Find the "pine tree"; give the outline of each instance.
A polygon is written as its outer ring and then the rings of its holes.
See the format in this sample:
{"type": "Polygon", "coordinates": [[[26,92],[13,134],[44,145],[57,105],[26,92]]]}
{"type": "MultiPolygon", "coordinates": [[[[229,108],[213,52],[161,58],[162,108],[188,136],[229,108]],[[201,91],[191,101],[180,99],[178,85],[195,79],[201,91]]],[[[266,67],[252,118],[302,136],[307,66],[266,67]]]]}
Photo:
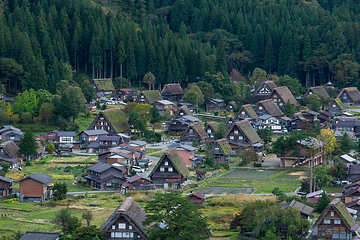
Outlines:
{"type": "Polygon", "coordinates": [[[271,74],[275,67],[276,63],[276,61],[274,53],[274,49],[272,43],[271,37],[269,37],[266,45],[266,49],[264,59],[264,67],[263,65],[264,70],[271,74]]]}
{"type": "Polygon", "coordinates": [[[224,74],[227,72],[226,67],[226,54],[225,49],[224,40],[221,38],[218,44],[216,52],[216,62],[215,64],[216,70],[224,74]]]}
{"type": "Polygon", "coordinates": [[[131,87],[131,80],[135,80],[137,76],[137,72],[135,56],[134,51],[133,43],[131,37],[128,40],[127,50],[126,55],[127,56],[126,63],[126,75],[129,80],[129,84],[131,87]]]}
{"type": "Polygon", "coordinates": [[[26,130],[23,136],[20,141],[19,146],[19,152],[24,155],[25,155],[27,160],[30,160],[30,156],[35,155],[37,152],[38,145],[32,132],[29,131],[31,130],[26,130]]]}

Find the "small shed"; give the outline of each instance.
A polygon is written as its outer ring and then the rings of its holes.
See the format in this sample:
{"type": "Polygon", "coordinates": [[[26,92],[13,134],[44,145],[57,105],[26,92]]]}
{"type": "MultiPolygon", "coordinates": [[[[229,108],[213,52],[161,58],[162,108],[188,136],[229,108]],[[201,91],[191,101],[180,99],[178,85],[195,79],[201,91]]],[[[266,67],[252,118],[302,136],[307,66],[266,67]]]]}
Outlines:
{"type": "Polygon", "coordinates": [[[198,192],[194,192],[189,195],[188,196],[189,199],[195,204],[201,204],[205,203],[205,196],[202,194],[198,192]]]}
{"type": "Polygon", "coordinates": [[[340,157],[341,161],[342,160],[346,163],[352,163],[357,161],[357,160],[346,154],[342,155],[340,157]]]}
{"type": "Polygon", "coordinates": [[[198,181],[200,179],[205,179],[206,171],[199,170],[197,171],[196,172],[197,177],[198,181]]]}

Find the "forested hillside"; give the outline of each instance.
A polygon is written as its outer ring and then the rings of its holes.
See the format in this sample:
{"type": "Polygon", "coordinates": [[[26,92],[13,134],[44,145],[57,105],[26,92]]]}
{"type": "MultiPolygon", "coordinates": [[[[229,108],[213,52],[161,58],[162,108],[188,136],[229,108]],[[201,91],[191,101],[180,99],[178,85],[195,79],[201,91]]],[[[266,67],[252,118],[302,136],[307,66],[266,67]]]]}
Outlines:
{"type": "MultiPolygon", "coordinates": [[[[355,1],[322,0],[309,2],[292,0],[257,1],[249,0],[131,0],[118,1],[104,0],[91,4],[82,0],[3,0],[0,23],[0,72],[2,83],[6,85],[7,92],[14,93],[30,88],[47,90],[56,94],[57,82],[68,77],[74,69],[77,73],[85,73],[94,78],[112,77],[121,82],[126,78],[132,83],[140,81],[149,70],[155,75],[159,88],[166,83],[179,82],[183,85],[203,79],[206,72],[213,74],[220,72],[225,76],[223,83],[227,84],[230,71],[235,68],[246,77],[256,67],[263,68],[267,73],[286,74],[293,78],[299,78],[303,85],[318,85],[331,81],[340,87],[357,84],[360,56],[359,27],[360,13],[360,4],[355,1]]],[[[221,93],[226,92],[228,88],[222,86],[221,93]]]]}

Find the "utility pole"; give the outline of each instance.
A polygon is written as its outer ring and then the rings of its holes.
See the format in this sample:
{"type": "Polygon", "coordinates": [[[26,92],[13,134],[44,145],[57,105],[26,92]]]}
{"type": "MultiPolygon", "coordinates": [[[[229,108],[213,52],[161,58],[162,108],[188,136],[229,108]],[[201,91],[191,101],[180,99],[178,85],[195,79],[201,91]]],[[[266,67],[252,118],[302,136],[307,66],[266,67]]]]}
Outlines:
{"type": "Polygon", "coordinates": [[[313,181],[312,177],[313,179],[312,166],[312,158],[310,161],[310,193],[312,193],[312,182],[313,184],[312,179],[313,181]]]}

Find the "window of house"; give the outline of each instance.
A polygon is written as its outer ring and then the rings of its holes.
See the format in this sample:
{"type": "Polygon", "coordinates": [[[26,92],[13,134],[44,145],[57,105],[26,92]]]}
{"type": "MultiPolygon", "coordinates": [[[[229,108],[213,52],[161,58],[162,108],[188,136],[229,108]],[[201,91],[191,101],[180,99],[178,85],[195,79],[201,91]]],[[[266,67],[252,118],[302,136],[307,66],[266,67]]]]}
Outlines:
{"type": "Polygon", "coordinates": [[[183,115],[185,114],[182,112],[180,112],[181,117],[183,115]]]}
{"type": "Polygon", "coordinates": [[[130,238],[133,238],[134,237],[134,233],[132,232],[130,232],[129,235],[130,238]]]}
{"type": "Polygon", "coordinates": [[[341,220],[339,219],[335,219],[334,222],[334,224],[341,224],[341,220]]]}
{"type": "Polygon", "coordinates": [[[333,233],[333,238],[339,238],[339,233],[333,233]]]}
{"type": "Polygon", "coordinates": [[[263,110],[263,107],[261,106],[259,106],[259,110],[263,110]]]}
{"type": "Polygon", "coordinates": [[[132,230],[132,225],[129,225],[129,229],[132,230]]]}
{"type": "Polygon", "coordinates": [[[172,172],[173,170],[172,166],[171,168],[170,166],[168,169],[168,172],[172,172]]]}
{"type": "Polygon", "coordinates": [[[334,216],[334,212],[332,210],[330,213],[331,216],[334,216]]]}
{"type": "Polygon", "coordinates": [[[115,229],[115,225],[112,225],[112,229],[115,229]]]}
{"type": "Polygon", "coordinates": [[[211,134],[211,129],[207,129],[207,133],[210,134],[211,134]]]}
{"type": "Polygon", "coordinates": [[[163,163],[165,164],[163,165],[168,166],[168,162],[167,161],[163,163]]]}
{"type": "Polygon", "coordinates": [[[115,232],[111,232],[111,238],[114,238],[115,236],[115,232]]]}
{"type": "Polygon", "coordinates": [[[10,140],[14,140],[16,138],[14,136],[10,136],[10,140]]]}
{"type": "Polygon", "coordinates": [[[164,167],[160,167],[160,172],[164,172],[165,170],[165,168],[164,167]]]}
{"type": "Polygon", "coordinates": [[[0,149],[0,153],[3,153],[3,149],[0,149]]]}
{"type": "Polygon", "coordinates": [[[115,238],[122,238],[123,237],[123,233],[121,232],[115,232],[115,238]]]}
{"type": "Polygon", "coordinates": [[[229,121],[229,124],[232,124],[232,121],[229,121]]]}
{"type": "Polygon", "coordinates": [[[234,138],[234,136],[230,136],[230,139],[233,140],[234,138]]]}
{"type": "Polygon", "coordinates": [[[116,141],[112,141],[112,145],[116,145],[116,141]]]}
{"type": "Polygon", "coordinates": [[[330,219],[324,219],[324,224],[330,224],[330,219]]]}
{"type": "Polygon", "coordinates": [[[335,106],[337,105],[333,104],[333,108],[337,107],[335,106]]]}
{"type": "Polygon", "coordinates": [[[241,114],[244,115],[245,115],[245,111],[242,111],[241,114]]]}
{"type": "Polygon", "coordinates": [[[119,223],[118,226],[119,229],[126,229],[126,223],[119,223]]]}
{"type": "Polygon", "coordinates": [[[278,104],[281,106],[284,104],[282,103],[278,104]]]}
{"type": "Polygon", "coordinates": [[[234,134],[238,134],[238,130],[234,130],[234,134]]]}
{"type": "Polygon", "coordinates": [[[239,139],[242,140],[243,140],[243,136],[239,136],[239,139]]]}
{"type": "Polygon", "coordinates": [[[164,183],[164,189],[168,189],[168,183],[164,183]]]}

